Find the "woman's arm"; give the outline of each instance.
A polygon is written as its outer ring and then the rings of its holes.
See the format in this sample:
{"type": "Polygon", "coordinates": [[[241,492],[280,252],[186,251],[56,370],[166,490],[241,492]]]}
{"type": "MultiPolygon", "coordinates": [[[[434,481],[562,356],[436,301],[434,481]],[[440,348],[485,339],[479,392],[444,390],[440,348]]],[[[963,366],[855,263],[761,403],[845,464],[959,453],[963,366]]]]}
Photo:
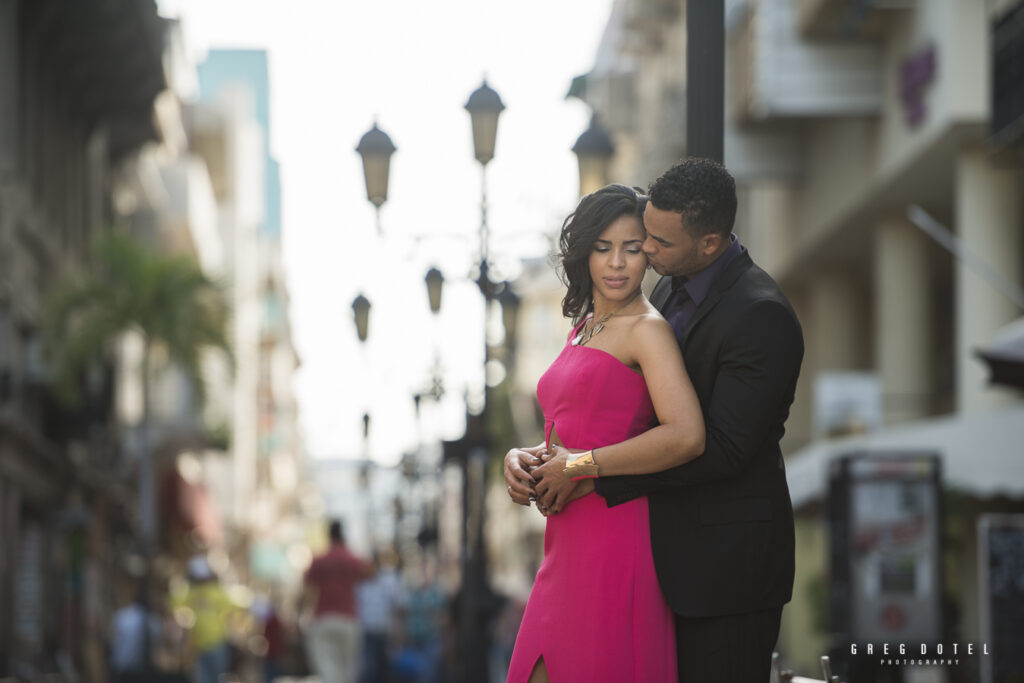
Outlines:
{"type": "Polygon", "coordinates": [[[705,454],[690,463],[651,475],[600,480],[595,489],[611,506],[657,491],[685,485],[719,481],[743,475],[767,442],[781,438],[800,367],[804,349],[801,329],[791,310],[774,300],[762,300],[743,312],[737,325],[725,335],[726,343],[716,361],[720,366],[709,400],[705,454]]]}
{"type": "MultiPolygon", "coordinates": [[[[633,327],[630,340],[635,359],[645,378],[659,424],[639,435],[623,442],[593,449],[593,458],[600,476],[653,473],[677,466],[698,457],[704,450],[705,432],[701,409],[671,328],[660,316],[644,316],[633,327]]],[[[533,472],[538,499],[556,512],[567,502],[573,492],[570,475],[563,472],[569,451],[555,447],[553,459],[533,472]]]]}
{"type": "Polygon", "coordinates": [[[594,449],[593,458],[599,469],[600,476],[609,476],[658,472],[687,462],[699,456],[704,450],[705,429],[700,406],[670,326],[659,316],[646,316],[635,323],[631,340],[635,351],[635,358],[644,376],[659,424],[652,428],[624,442],[594,449]]]}

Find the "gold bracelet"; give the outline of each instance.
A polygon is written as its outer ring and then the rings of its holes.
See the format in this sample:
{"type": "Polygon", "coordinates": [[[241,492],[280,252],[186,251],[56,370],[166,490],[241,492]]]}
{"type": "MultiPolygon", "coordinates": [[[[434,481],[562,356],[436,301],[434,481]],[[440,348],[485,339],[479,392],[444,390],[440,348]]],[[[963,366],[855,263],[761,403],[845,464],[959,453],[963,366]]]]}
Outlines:
{"type": "Polygon", "coordinates": [[[568,474],[573,481],[589,478],[595,478],[599,476],[598,465],[594,462],[593,449],[588,451],[570,455],[567,460],[564,469],[565,473],[568,474]]]}

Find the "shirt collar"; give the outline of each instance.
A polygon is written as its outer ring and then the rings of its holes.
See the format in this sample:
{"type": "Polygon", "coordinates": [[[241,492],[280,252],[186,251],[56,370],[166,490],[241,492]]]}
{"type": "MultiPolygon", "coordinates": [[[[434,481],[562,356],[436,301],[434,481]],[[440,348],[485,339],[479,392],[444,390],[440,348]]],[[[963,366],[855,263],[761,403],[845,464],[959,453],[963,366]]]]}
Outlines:
{"type": "Polygon", "coordinates": [[[742,250],[741,244],[736,234],[730,234],[731,244],[715,261],[692,277],[676,276],[672,278],[672,291],[678,290],[681,286],[697,306],[701,304],[710,290],[712,284],[718,276],[742,250]]]}

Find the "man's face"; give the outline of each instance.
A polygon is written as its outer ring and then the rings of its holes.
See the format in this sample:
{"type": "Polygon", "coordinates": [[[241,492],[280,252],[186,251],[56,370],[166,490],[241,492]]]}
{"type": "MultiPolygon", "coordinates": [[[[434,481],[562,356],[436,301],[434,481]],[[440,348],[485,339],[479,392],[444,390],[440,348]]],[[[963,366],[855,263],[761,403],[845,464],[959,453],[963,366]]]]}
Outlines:
{"type": "Polygon", "coordinates": [[[716,234],[711,234],[695,239],[689,230],[684,227],[682,217],[679,213],[656,208],[652,203],[648,202],[644,214],[644,225],[647,235],[643,245],[643,251],[647,255],[649,264],[661,275],[690,277],[711,264],[717,255],[722,239],[716,234]]]}

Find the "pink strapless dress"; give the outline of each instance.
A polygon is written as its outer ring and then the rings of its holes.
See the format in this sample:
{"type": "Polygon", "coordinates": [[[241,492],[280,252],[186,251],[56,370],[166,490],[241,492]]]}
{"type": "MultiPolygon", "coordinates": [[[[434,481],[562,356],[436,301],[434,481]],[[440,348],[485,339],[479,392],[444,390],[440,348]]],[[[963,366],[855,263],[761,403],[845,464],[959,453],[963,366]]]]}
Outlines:
{"type": "MultiPolygon", "coordinates": [[[[674,618],[660,591],[652,558],[647,497],[642,497],[611,508],[594,492],[569,504],[561,513],[547,518],[544,553],[518,634],[507,679],[508,683],[526,683],[537,660],[542,657],[552,683],[673,683],[677,681],[674,618]]],[[[645,380],[610,354],[592,347],[567,345],[538,383],[538,396],[545,418],[546,436],[550,442],[552,427],[567,448],[590,449],[621,442],[650,428],[656,418],[645,380]]]]}

